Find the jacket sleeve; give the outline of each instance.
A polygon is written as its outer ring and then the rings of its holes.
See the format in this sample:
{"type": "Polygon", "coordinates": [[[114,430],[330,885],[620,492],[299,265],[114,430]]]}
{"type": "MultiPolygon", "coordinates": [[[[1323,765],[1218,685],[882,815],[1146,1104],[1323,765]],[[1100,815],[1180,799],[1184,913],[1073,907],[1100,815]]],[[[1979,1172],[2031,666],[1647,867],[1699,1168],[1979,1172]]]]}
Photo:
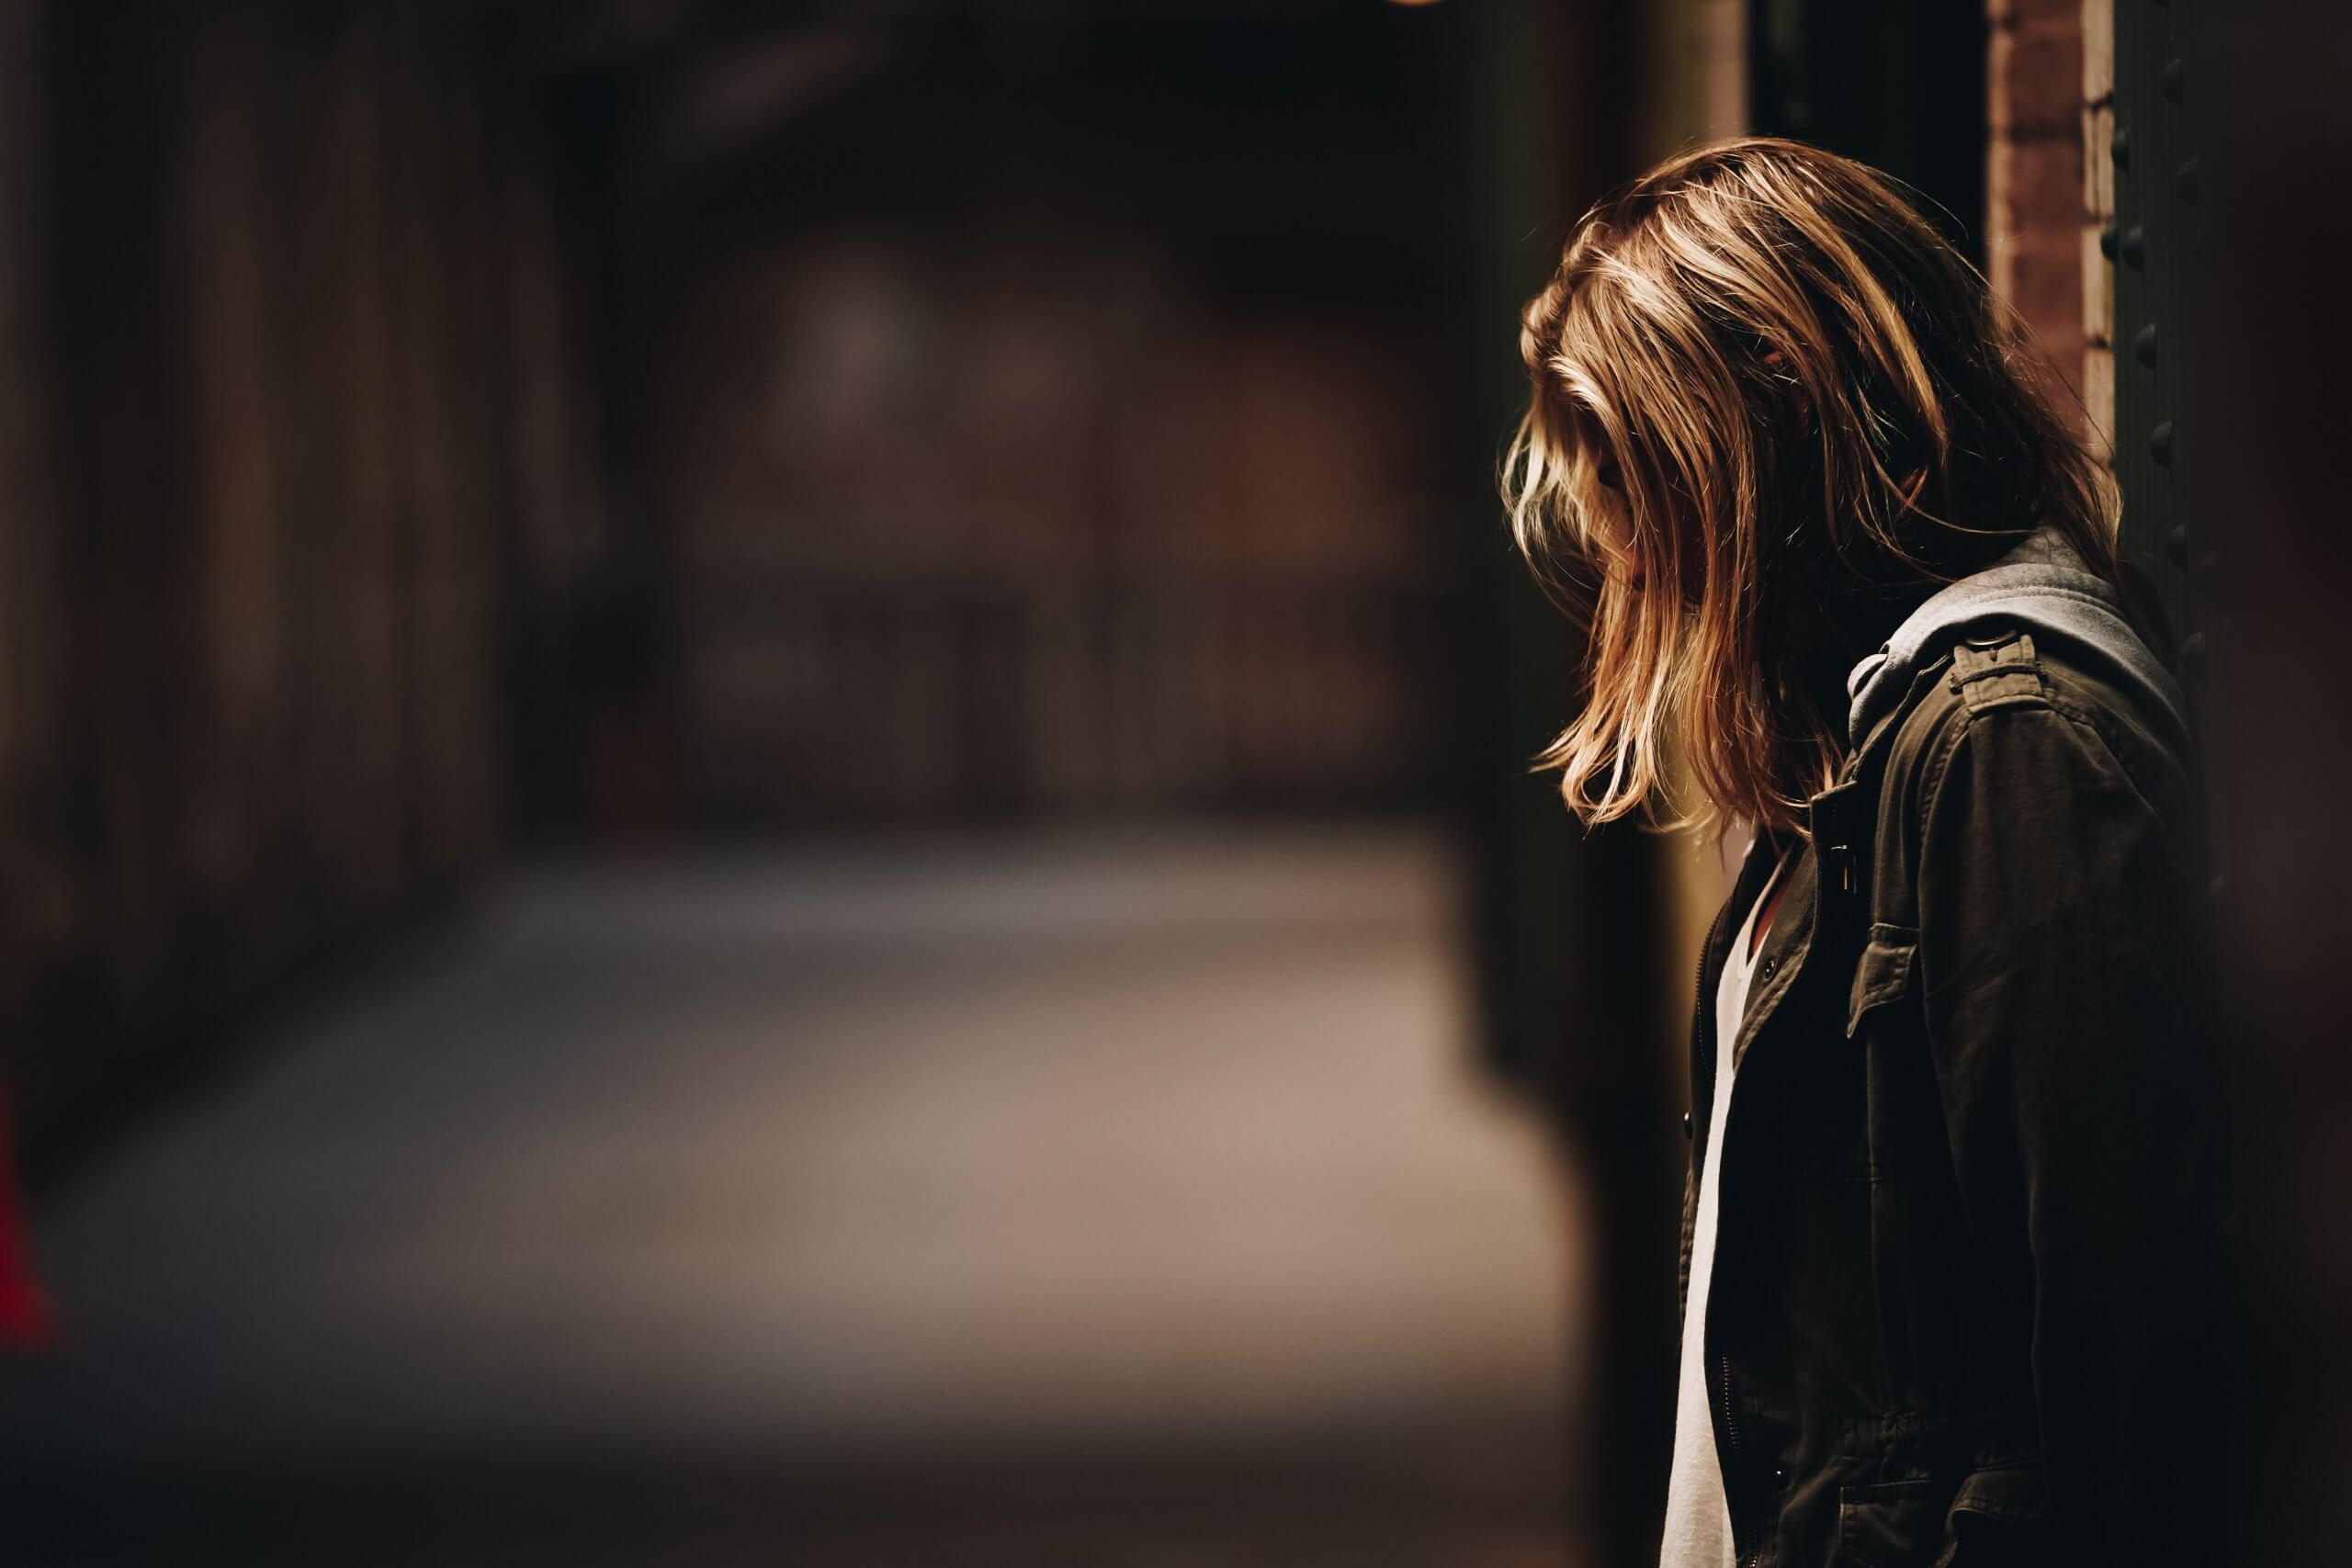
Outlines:
{"type": "Polygon", "coordinates": [[[2211,1458],[2207,1350],[2218,1134],[2198,1015],[2199,852],[2192,828],[2163,822],[2092,726],[2037,701],[1969,714],[1940,768],[1925,776],[1919,846],[1919,950],[1924,1012],[1962,1202],[1993,1300],[2008,1308],[2007,1327],[2028,1340],[2052,1531],[2094,1553],[2084,1561],[2178,1562],[2202,1551],[2193,1513],[2213,1486],[2197,1468],[2211,1458]]]}

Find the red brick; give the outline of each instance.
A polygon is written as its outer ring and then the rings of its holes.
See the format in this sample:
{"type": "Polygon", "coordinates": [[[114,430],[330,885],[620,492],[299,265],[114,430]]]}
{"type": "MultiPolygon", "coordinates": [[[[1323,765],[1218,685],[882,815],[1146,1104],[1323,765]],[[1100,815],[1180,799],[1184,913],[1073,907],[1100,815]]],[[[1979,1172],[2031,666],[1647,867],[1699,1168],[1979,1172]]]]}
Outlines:
{"type": "Polygon", "coordinates": [[[2018,30],[2058,29],[2079,31],[2082,19],[2082,0],[1988,0],[1987,18],[1996,29],[2010,28],[2018,30]]]}
{"type": "Polygon", "coordinates": [[[2083,158],[2078,121],[2064,138],[2014,139],[1996,149],[1989,168],[1988,207],[1995,233],[2047,231],[2070,237],[2085,216],[2082,174],[2083,158]]]}
{"type": "Polygon", "coordinates": [[[2082,280],[2078,255],[2070,249],[2037,245],[2019,249],[2011,255],[2009,268],[2009,301],[2030,325],[2042,352],[2061,363],[2079,356],[2084,346],[2082,329],[2082,280]]]}
{"type": "Polygon", "coordinates": [[[2083,52],[2079,31],[1996,31],[1991,39],[1989,120],[1995,133],[2041,133],[2077,135],[2083,97],[2083,52]]]}

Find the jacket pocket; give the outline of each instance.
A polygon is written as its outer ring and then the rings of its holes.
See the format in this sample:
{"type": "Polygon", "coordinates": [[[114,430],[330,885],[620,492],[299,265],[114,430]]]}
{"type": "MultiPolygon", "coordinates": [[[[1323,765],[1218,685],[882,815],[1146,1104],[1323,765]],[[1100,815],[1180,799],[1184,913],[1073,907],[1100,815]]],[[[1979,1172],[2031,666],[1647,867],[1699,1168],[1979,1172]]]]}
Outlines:
{"type": "Polygon", "coordinates": [[[2041,1526],[2047,1507],[2047,1477],[2040,1463],[2028,1461],[1988,1467],[1973,1472],[1962,1482],[1951,1505],[1949,1539],[1944,1554],[1937,1559],[1936,1568],[1970,1568],[1973,1564],[2028,1565],[2055,1562],[2041,1526]]]}
{"type": "Polygon", "coordinates": [[[1902,927],[1874,925],[1855,968],[1845,1033],[1849,1040],[1859,1032],[1862,1020],[1871,1010],[1898,999],[1908,988],[1915,964],[1917,933],[1902,927]]]}
{"type": "Polygon", "coordinates": [[[1835,1568],[1927,1568],[1944,1541],[1945,1490],[1930,1477],[1871,1484],[1839,1487],[1835,1568]]]}

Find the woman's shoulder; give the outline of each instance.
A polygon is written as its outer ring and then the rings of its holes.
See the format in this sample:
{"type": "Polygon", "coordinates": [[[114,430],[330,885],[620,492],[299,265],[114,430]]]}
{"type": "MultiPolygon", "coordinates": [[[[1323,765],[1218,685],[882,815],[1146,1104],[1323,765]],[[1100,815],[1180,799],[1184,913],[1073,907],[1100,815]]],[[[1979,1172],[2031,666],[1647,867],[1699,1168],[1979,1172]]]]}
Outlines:
{"type": "Polygon", "coordinates": [[[2162,818],[2188,820],[2198,815],[2195,761],[2174,696],[2139,674],[2075,648],[2064,637],[2039,636],[2029,628],[1994,626],[1971,630],[1912,692],[1909,708],[1894,721],[1883,800],[1904,803],[1924,817],[1946,773],[1963,753],[1980,763],[1997,761],[2000,776],[2046,784],[2043,788],[2017,787],[2006,805],[2018,811],[2069,811],[2073,793],[2098,780],[2127,784],[2162,818]]]}

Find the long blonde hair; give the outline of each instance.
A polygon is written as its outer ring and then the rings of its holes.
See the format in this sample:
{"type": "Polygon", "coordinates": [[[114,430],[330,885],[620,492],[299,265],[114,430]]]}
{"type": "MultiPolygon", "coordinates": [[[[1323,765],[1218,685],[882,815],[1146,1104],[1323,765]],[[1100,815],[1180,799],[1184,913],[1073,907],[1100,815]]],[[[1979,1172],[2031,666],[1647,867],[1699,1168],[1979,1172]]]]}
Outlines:
{"type": "Polygon", "coordinates": [[[1577,225],[1551,282],[1524,308],[1521,340],[1533,395],[1504,463],[1515,540],[1549,592],[1586,629],[1580,711],[1538,761],[1559,770],[1567,804],[1589,822],[1637,814],[1659,825],[1703,827],[1734,818],[1801,832],[1804,800],[1829,782],[1846,750],[1837,677],[1937,583],[1981,568],[2037,525],[2060,529],[2096,571],[2115,578],[2112,486],[2087,442],[2059,416],[2015,322],[1980,276],[1883,177],[1856,162],[1792,141],[1748,137],[1679,154],[1598,206],[1577,225]],[[1668,751],[1679,750],[1700,799],[1670,800],[1668,751]]]}

